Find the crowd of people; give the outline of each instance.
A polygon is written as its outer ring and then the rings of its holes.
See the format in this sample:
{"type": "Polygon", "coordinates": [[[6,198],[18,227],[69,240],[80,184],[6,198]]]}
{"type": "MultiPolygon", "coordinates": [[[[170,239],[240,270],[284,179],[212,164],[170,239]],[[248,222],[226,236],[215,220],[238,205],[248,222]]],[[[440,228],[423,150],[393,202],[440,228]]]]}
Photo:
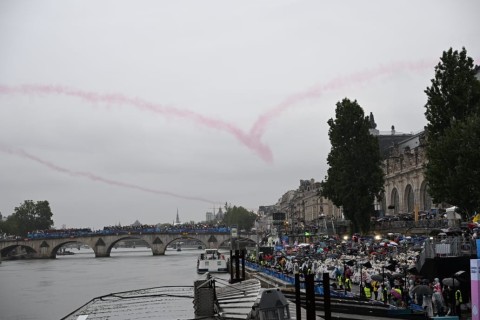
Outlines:
{"type": "Polygon", "coordinates": [[[59,229],[37,230],[27,233],[27,239],[43,239],[66,238],[91,236],[106,235],[138,234],[161,233],[229,233],[231,229],[226,226],[222,225],[196,224],[159,225],[139,225],[134,225],[122,226],[118,225],[112,226],[106,226],[102,229],[98,230],[93,230],[90,228],[75,228],[59,229]]]}
{"type": "Polygon", "coordinates": [[[430,316],[441,316],[449,314],[461,315],[461,308],[466,308],[468,293],[464,286],[459,285],[461,278],[455,279],[450,278],[440,279],[433,274],[430,278],[419,275],[416,269],[418,259],[423,243],[428,237],[408,238],[398,234],[393,239],[381,239],[376,241],[371,238],[352,238],[346,241],[333,238],[327,240],[290,245],[277,243],[272,252],[255,252],[249,255],[248,259],[266,269],[273,270],[282,276],[283,280],[286,276],[293,280],[294,273],[305,274],[314,274],[317,281],[321,281],[324,273],[328,273],[331,283],[332,290],[351,297],[356,296],[362,299],[374,300],[400,308],[410,308],[425,312],[430,316]]]}

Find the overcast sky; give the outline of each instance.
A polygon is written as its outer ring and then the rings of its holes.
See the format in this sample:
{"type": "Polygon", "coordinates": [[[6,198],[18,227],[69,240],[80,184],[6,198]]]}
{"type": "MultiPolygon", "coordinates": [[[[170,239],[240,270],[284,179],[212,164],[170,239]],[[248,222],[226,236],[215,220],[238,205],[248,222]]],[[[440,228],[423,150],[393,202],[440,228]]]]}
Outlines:
{"type": "Polygon", "coordinates": [[[206,212],[228,203],[256,211],[260,205],[273,205],[286,191],[298,188],[300,179],[323,180],[327,170],[326,158],[330,149],[327,120],[335,116],[335,104],[343,98],[356,99],[367,115],[372,111],[379,130],[388,131],[393,124],[399,132],[417,132],[423,129],[426,98],[424,91],[434,76],[434,68],[444,50],[465,48],[478,65],[480,56],[480,1],[462,1],[200,1],[114,0],[40,1],[2,0],[0,7],[0,211],[5,217],[26,200],[49,200],[55,226],[99,228],[116,224],[173,222],[178,209],[181,221],[204,221],[206,212]]]}

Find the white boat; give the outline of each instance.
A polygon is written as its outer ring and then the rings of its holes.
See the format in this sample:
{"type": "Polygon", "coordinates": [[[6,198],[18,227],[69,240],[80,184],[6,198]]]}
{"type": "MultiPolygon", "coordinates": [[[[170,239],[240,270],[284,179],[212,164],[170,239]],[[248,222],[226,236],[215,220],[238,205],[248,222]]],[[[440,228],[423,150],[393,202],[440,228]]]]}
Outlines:
{"type": "Polygon", "coordinates": [[[228,272],[228,263],[223,254],[219,253],[217,249],[205,249],[205,252],[200,255],[197,261],[197,273],[207,273],[205,272],[214,273],[224,273],[228,272]]]}

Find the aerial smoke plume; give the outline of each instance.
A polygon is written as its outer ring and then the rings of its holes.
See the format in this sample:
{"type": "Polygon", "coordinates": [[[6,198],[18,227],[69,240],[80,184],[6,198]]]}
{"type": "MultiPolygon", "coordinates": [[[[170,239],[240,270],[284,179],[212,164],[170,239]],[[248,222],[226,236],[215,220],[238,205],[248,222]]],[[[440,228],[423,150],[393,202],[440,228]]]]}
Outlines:
{"type": "MultiPolygon", "coordinates": [[[[60,95],[78,98],[89,103],[104,103],[117,106],[125,105],[167,117],[175,117],[185,119],[206,127],[222,131],[231,135],[267,163],[273,163],[273,155],[270,147],[261,141],[264,134],[269,124],[287,110],[294,107],[298,103],[308,99],[318,99],[326,92],[333,91],[351,86],[362,85],[381,77],[407,71],[412,72],[420,72],[431,68],[437,62],[433,61],[420,60],[412,62],[396,62],[337,78],[323,84],[319,84],[302,92],[292,94],[276,106],[260,115],[252,126],[248,133],[230,122],[212,118],[192,111],[168,107],[155,103],[149,102],[140,98],[126,96],[122,94],[108,94],[82,90],[64,86],[31,84],[13,85],[0,85],[0,95],[60,95]]],[[[112,180],[87,172],[78,172],[70,170],[39,158],[20,149],[16,149],[0,145],[0,151],[32,160],[56,171],[73,176],[86,178],[90,180],[127,188],[185,199],[213,203],[218,202],[198,197],[185,196],[165,191],[157,190],[112,180]]]]}
{"type": "Polygon", "coordinates": [[[169,196],[183,199],[203,202],[211,204],[219,203],[219,201],[214,201],[199,197],[187,196],[174,193],[167,191],[158,190],[144,187],[133,184],[112,180],[87,172],[73,171],[50,162],[28,153],[21,149],[8,147],[0,144],[0,151],[5,153],[22,157],[41,164],[55,171],[75,177],[82,177],[94,181],[114,186],[138,190],[145,192],[169,196]]]}

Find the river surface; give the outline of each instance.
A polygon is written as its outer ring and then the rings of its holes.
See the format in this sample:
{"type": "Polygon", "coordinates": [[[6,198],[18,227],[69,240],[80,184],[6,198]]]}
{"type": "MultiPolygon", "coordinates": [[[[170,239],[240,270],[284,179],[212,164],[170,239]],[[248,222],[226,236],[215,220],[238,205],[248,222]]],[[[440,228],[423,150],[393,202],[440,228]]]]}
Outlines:
{"type": "MultiPolygon", "coordinates": [[[[0,265],[0,320],[53,320],[62,318],[94,298],[106,294],[137,289],[164,286],[193,286],[194,281],[200,277],[196,272],[196,263],[197,257],[202,250],[191,250],[185,249],[180,252],[173,250],[167,250],[165,256],[153,256],[150,249],[144,248],[126,248],[112,249],[111,258],[95,258],[92,249],[69,249],[76,254],[68,256],[59,256],[55,259],[2,261],[0,265]]],[[[221,278],[228,279],[228,274],[222,274],[221,278]]]]}

